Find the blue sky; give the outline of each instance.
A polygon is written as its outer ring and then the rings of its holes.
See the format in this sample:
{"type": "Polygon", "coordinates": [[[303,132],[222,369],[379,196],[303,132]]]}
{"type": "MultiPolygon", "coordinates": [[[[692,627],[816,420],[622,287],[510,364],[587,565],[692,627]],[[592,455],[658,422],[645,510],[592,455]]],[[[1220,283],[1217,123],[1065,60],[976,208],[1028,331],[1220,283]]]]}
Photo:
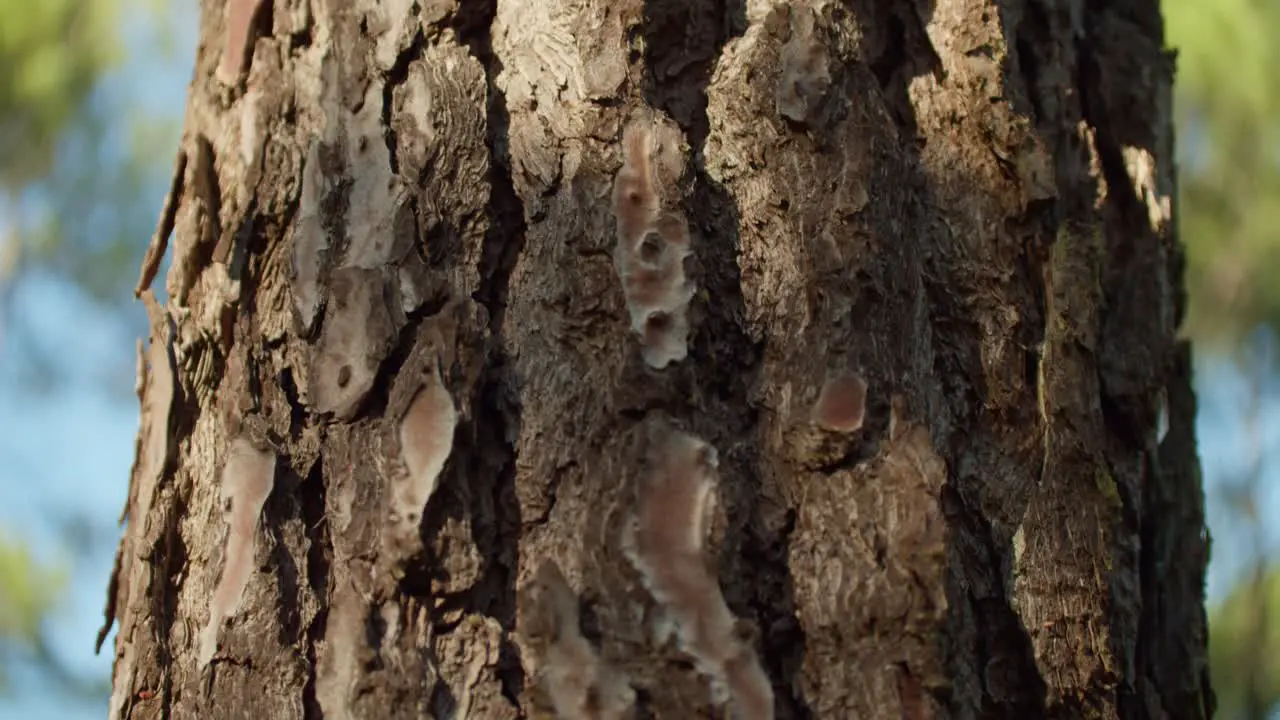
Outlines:
{"type": "MultiPolygon", "coordinates": [[[[75,285],[53,276],[35,273],[23,276],[12,299],[10,327],[0,326],[0,528],[25,540],[40,559],[66,567],[69,585],[48,623],[54,650],[73,673],[90,680],[110,678],[112,640],[108,640],[101,656],[94,656],[93,643],[101,623],[106,588],[120,531],[116,524],[126,495],[139,417],[134,389],[134,340],[145,328],[144,314],[137,304],[124,315],[93,302],[75,285]],[[19,370],[31,350],[39,351],[40,360],[56,365],[57,382],[47,387],[31,387],[30,377],[19,370]],[[73,546],[68,541],[70,527],[81,539],[73,546]]],[[[192,0],[169,3],[164,20],[150,13],[126,13],[120,30],[129,53],[125,63],[104,80],[94,100],[109,108],[128,108],[143,115],[181,119],[196,41],[196,20],[192,0]],[[166,42],[172,42],[172,52],[160,50],[166,42]]],[[[0,719],[55,720],[105,717],[107,704],[74,699],[31,668],[7,667],[13,693],[0,697],[0,719]]],[[[157,186],[148,201],[152,217],[157,217],[166,187],[157,186]]],[[[166,174],[177,145],[155,149],[166,174]]],[[[123,118],[108,136],[126,142],[131,130],[123,118]]],[[[119,148],[98,148],[97,161],[109,162],[120,154],[119,148]]],[[[141,237],[138,244],[139,260],[148,238],[141,237]]]]}
{"type": "MultiPolygon", "coordinates": [[[[75,673],[87,678],[110,675],[110,652],[95,658],[91,647],[101,622],[103,601],[119,532],[114,525],[124,501],[138,420],[137,406],[120,393],[106,390],[98,372],[101,361],[131,351],[116,332],[94,330],[120,324],[118,320],[62,283],[42,279],[24,283],[15,301],[18,312],[29,313],[48,334],[42,339],[65,351],[57,354],[72,380],[33,394],[10,369],[17,346],[0,349],[0,526],[23,538],[44,561],[63,564],[69,571],[69,589],[49,623],[55,649],[75,673]],[[85,551],[67,547],[66,529],[72,523],[86,532],[85,551]]],[[[56,688],[43,686],[41,675],[14,668],[12,681],[18,698],[0,700],[0,718],[102,718],[106,708],[65,702],[56,688]]]]}
{"type": "MultiPolygon", "coordinates": [[[[141,307],[135,306],[126,317],[98,307],[73,285],[49,276],[24,277],[12,302],[26,332],[0,336],[0,527],[24,537],[43,559],[68,566],[71,586],[50,622],[55,648],[72,670],[90,679],[110,675],[110,639],[102,656],[93,656],[93,641],[101,621],[105,589],[119,533],[115,523],[124,502],[138,422],[138,409],[134,394],[134,336],[143,328],[141,307]],[[46,389],[33,390],[14,368],[25,343],[34,343],[58,364],[65,381],[46,389]],[[69,524],[84,530],[85,548],[68,548],[65,531],[69,524]]],[[[1250,467],[1252,449],[1274,447],[1280,439],[1280,404],[1269,386],[1260,393],[1230,362],[1201,362],[1197,372],[1201,411],[1197,421],[1215,546],[1208,584],[1210,598],[1220,598],[1247,567],[1252,539],[1239,531],[1239,517],[1224,507],[1218,491],[1250,467]],[[1250,436],[1245,411],[1255,398],[1261,398],[1257,436],[1250,436]]],[[[104,96],[155,115],[181,117],[195,42],[195,20],[190,0],[172,4],[175,51],[170,58],[157,57],[154,28],[146,15],[133,15],[122,28],[133,52],[125,66],[105,83],[104,96]]],[[[74,720],[104,717],[106,705],[72,701],[35,672],[13,669],[14,696],[0,698],[0,719],[74,720]]],[[[1264,518],[1280,512],[1280,483],[1275,482],[1277,464],[1263,456],[1260,504],[1264,518]]],[[[1280,533],[1264,522],[1262,545],[1274,553],[1280,533]]],[[[157,215],[165,188],[158,187],[148,201],[157,215]]],[[[174,149],[156,148],[166,167],[174,149]]],[[[138,238],[139,258],[147,238],[138,238]]]]}

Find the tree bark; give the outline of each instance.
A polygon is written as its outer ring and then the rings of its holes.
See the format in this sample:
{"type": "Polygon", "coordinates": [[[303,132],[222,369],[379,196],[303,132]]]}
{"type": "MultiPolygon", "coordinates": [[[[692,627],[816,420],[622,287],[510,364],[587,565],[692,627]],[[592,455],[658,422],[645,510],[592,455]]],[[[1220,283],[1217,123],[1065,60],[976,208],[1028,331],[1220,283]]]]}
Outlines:
{"type": "Polygon", "coordinates": [[[524,0],[201,0],[201,36],[173,187],[138,284],[153,323],[150,344],[139,347],[140,438],[104,632],[117,621],[112,718],[690,717],[869,718],[1204,718],[1213,710],[1205,663],[1203,575],[1207,555],[1187,345],[1175,336],[1184,312],[1170,114],[1172,70],[1156,1],[942,0],[938,2],[524,0]],[[148,289],[173,236],[163,307],[148,289]]]}

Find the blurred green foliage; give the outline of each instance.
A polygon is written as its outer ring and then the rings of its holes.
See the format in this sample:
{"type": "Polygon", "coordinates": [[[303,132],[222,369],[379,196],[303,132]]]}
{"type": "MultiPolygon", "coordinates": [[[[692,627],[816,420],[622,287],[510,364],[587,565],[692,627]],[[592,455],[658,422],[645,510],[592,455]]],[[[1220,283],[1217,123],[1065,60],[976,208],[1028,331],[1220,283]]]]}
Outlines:
{"type": "Polygon", "coordinates": [[[1217,716],[1226,720],[1265,717],[1270,710],[1280,705],[1280,654],[1274,651],[1280,647],[1280,570],[1272,569],[1254,580],[1241,583],[1226,601],[1210,613],[1210,671],[1217,700],[1217,716]]]}
{"type": "Polygon", "coordinates": [[[0,577],[5,581],[0,586],[0,636],[27,639],[35,637],[39,622],[65,583],[65,573],[41,565],[34,559],[26,547],[0,532],[0,577]]]}
{"type": "MultiPolygon", "coordinates": [[[[1186,278],[1191,306],[1185,331],[1196,340],[1200,352],[1235,354],[1248,351],[1251,336],[1260,326],[1280,330],[1280,204],[1280,46],[1272,40],[1280,26],[1280,3],[1275,0],[1163,0],[1168,42],[1178,53],[1175,117],[1179,143],[1179,223],[1188,258],[1186,278]]],[[[1262,719],[1280,705],[1280,570],[1273,570],[1236,586],[1226,600],[1210,612],[1210,667],[1220,718],[1262,719]]],[[[1258,548],[1252,561],[1262,568],[1269,561],[1258,548]]]]}
{"type": "Polygon", "coordinates": [[[1280,45],[1273,40],[1280,27],[1280,3],[1273,0],[1163,0],[1168,43],[1178,51],[1175,115],[1179,141],[1180,227],[1188,252],[1187,280],[1191,306],[1186,329],[1203,350],[1230,350],[1259,323],[1280,327],[1280,214],[1280,45]]]}
{"type": "MultiPolygon", "coordinates": [[[[37,650],[41,641],[41,624],[66,584],[65,573],[60,569],[52,569],[38,563],[24,545],[0,533],[0,647],[10,651],[37,650]]],[[[3,667],[0,667],[0,688],[5,687],[3,667]]]]}
{"type": "MultiPolygon", "coordinates": [[[[94,86],[121,56],[114,27],[120,7],[115,0],[39,0],[0,0],[0,257],[0,283],[7,284],[21,266],[23,238],[19,198],[32,184],[40,182],[52,174],[58,140],[85,115],[94,86]]],[[[37,562],[23,544],[0,533],[0,651],[0,659],[9,660],[17,652],[38,650],[41,645],[40,627],[66,579],[37,562]]]]}
{"type": "MultiPolygon", "coordinates": [[[[20,387],[34,394],[44,393],[69,380],[38,319],[17,309],[22,288],[49,282],[75,288],[118,318],[122,344],[146,327],[131,295],[140,256],[154,229],[158,210],[168,183],[180,127],[182,70],[189,66],[194,0],[58,0],[47,4],[0,0],[0,171],[0,341],[9,349],[9,370],[21,376],[20,387]],[[53,73],[60,81],[51,81],[44,65],[76,69],[53,73]],[[28,73],[45,79],[24,80],[28,73]]],[[[102,372],[113,377],[102,389],[123,398],[131,390],[123,380],[133,362],[122,354],[123,361],[104,363],[102,372]]]]}
{"type": "Polygon", "coordinates": [[[158,208],[165,189],[157,186],[161,175],[171,168],[172,158],[147,151],[157,145],[175,148],[178,129],[174,120],[142,117],[107,118],[92,114],[81,117],[76,127],[61,137],[63,161],[56,162],[39,186],[44,191],[39,203],[29,205],[24,232],[22,266],[55,273],[74,282],[96,301],[119,306],[133,304],[132,292],[140,257],[155,227],[158,208]],[[91,160],[105,141],[120,155],[112,161],[91,160]],[[104,140],[119,131],[118,125],[129,126],[126,136],[104,140]]]}
{"type": "Polygon", "coordinates": [[[155,149],[177,145],[177,110],[169,118],[149,117],[130,104],[126,87],[104,91],[102,81],[132,54],[157,63],[174,51],[172,19],[191,0],[0,0],[0,285],[28,270],[46,271],[75,282],[95,300],[120,305],[130,301],[137,260],[155,223],[155,214],[172,157],[155,149]]]}
{"type": "Polygon", "coordinates": [[[62,132],[82,113],[85,102],[101,74],[121,57],[114,28],[119,8],[116,0],[38,0],[0,0],[0,158],[0,188],[13,191],[48,174],[55,145],[62,132]]]}
{"type": "MultiPolygon", "coordinates": [[[[102,81],[126,59],[128,49],[121,27],[145,13],[160,26],[173,3],[166,0],[0,0],[0,312],[11,316],[12,304],[5,301],[26,272],[41,271],[67,277],[100,299],[130,296],[118,290],[131,285],[140,250],[153,225],[158,193],[145,191],[148,178],[167,171],[170,160],[144,151],[140,133],[120,139],[121,128],[145,120],[133,116],[123,97],[105,97],[102,81]]],[[[67,673],[49,646],[45,624],[68,579],[62,569],[41,565],[20,539],[0,533],[0,687],[7,667],[18,661],[50,673],[66,690],[102,694],[101,681],[85,682],[67,673]]],[[[9,336],[22,329],[21,317],[0,318],[0,326],[9,336]]],[[[149,148],[163,135],[165,127],[152,127],[149,148]]]]}

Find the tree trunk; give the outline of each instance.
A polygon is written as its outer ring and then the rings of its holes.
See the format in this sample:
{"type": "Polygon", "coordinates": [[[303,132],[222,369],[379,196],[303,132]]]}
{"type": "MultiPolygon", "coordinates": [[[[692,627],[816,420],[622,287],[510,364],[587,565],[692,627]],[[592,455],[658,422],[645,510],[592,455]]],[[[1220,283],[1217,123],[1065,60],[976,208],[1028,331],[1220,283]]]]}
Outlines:
{"type": "Polygon", "coordinates": [[[704,0],[353,0],[202,0],[201,37],[174,183],[138,285],[152,319],[151,343],[139,349],[142,426],[106,623],[117,622],[112,718],[693,718],[1200,718],[1210,716],[1202,580],[1207,554],[1187,346],[1175,337],[1183,313],[1170,114],[1172,69],[1155,0],[727,3],[704,0]],[[163,308],[148,289],[173,234],[163,308]]]}

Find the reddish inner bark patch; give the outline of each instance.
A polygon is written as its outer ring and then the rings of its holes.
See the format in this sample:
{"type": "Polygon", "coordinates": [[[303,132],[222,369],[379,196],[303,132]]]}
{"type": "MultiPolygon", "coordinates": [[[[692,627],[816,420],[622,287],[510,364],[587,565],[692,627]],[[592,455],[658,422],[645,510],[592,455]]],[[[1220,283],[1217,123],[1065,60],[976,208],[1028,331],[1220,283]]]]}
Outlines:
{"type": "Polygon", "coordinates": [[[900,700],[901,716],[902,720],[934,720],[932,709],[925,700],[921,682],[907,671],[903,670],[898,673],[897,684],[900,700]]]}
{"type": "Polygon", "coordinates": [[[251,38],[252,24],[255,16],[262,5],[262,0],[228,0],[225,42],[219,71],[228,82],[238,79],[243,67],[251,38]]]}
{"type": "Polygon", "coordinates": [[[822,427],[836,432],[851,433],[861,428],[864,419],[867,388],[865,381],[853,373],[826,380],[821,390],[819,397],[812,410],[812,419],[822,427]]]}

